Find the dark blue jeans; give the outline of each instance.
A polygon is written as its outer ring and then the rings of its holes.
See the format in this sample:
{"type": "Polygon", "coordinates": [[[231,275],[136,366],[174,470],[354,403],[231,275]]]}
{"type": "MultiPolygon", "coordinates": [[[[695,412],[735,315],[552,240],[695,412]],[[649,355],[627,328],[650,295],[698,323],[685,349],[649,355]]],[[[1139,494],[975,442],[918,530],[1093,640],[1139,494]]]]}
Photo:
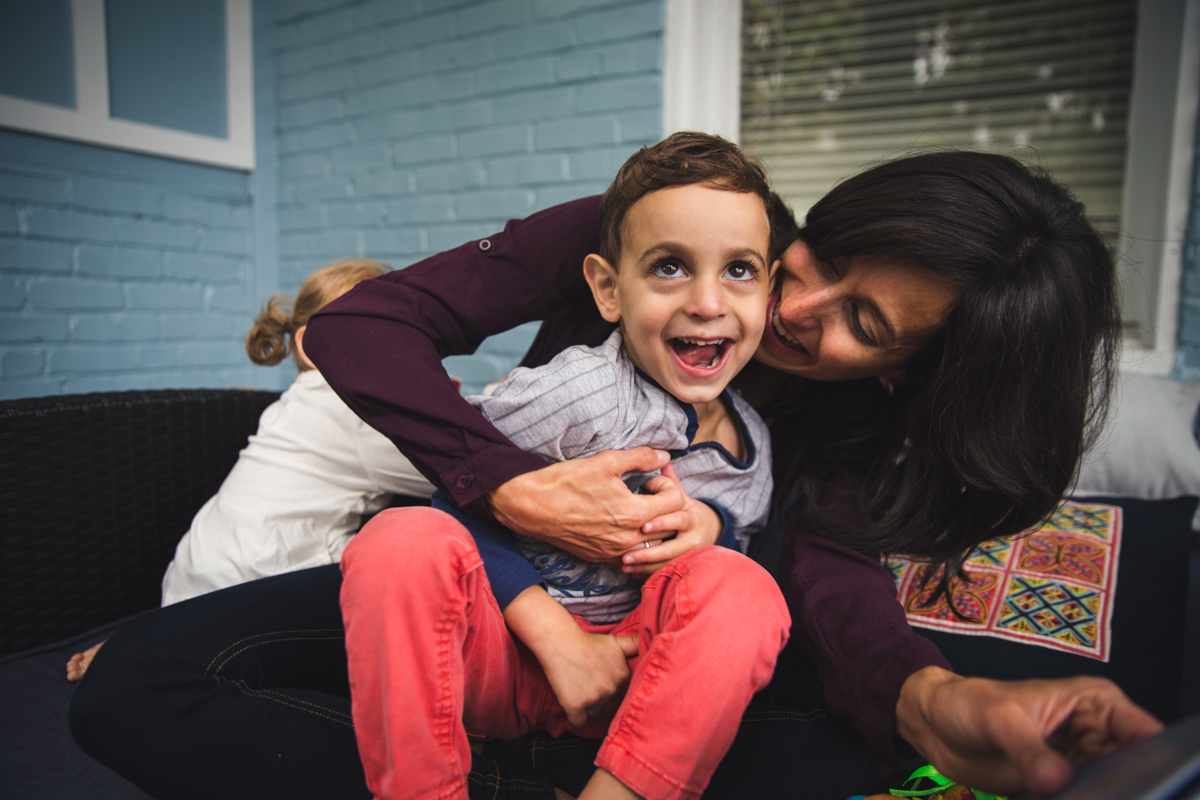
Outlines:
{"type": "MultiPolygon", "coordinates": [[[[354,737],[339,603],[340,570],[331,565],[244,584],[145,614],[119,631],[103,646],[77,690],[70,711],[71,731],[83,750],[160,800],[231,798],[369,798],[354,737]]],[[[772,685],[758,695],[745,716],[734,745],[711,782],[706,798],[791,797],[837,800],[884,787],[872,753],[844,724],[830,718],[814,700],[812,676],[800,661],[784,655],[772,685]]],[[[471,798],[549,798],[555,785],[576,794],[589,779],[598,742],[533,735],[514,742],[495,742],[474,757],[470,782],[471,798]]]]}

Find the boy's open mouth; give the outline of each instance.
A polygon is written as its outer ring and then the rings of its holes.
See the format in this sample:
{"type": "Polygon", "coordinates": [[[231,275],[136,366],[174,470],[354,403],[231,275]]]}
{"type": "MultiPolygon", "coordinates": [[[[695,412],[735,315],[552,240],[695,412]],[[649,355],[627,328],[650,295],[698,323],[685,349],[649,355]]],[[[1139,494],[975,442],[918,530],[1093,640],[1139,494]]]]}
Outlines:
{"type": "Polygon", "coordinates": [[[698,369],[712,369],[719,365],[733,343],[728,339],[719,339],[707,340],[691,338],[676,338],[670,340],[670,345],[679,360],[687,366],[698,369]]]}

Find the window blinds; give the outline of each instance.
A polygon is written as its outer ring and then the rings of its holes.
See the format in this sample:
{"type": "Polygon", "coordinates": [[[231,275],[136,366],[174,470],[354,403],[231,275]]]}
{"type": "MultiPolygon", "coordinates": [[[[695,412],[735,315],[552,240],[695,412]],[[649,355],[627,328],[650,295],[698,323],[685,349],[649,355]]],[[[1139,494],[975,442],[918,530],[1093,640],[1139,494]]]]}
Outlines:
{"type": "Polygon", "coordinates": [[[932,149],[954,147],[1005,153],[1048,169],[1075,191],[1096,226],[1110,235],[1118,230],[1138,0],[745,0],[743,20],[742,145],[764,159],[777,190],[800,216],[834,184],[873,162],[932,149]]]}

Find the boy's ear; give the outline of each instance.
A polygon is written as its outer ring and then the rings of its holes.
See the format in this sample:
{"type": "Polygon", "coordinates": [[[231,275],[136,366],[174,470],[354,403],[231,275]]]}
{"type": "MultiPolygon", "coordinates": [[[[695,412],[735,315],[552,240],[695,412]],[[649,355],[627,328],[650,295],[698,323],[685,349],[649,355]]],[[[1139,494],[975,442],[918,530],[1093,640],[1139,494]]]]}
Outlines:
{"type": "Polygon", "coordinates": [[[589,254],[585,259],[583,269],[585,278],[591,288],[595,302],[601,315],[607,322],[614,323],[619,322],[621,317],[617,293],[617,270],[603,258],[596,254],[589,254]]]}

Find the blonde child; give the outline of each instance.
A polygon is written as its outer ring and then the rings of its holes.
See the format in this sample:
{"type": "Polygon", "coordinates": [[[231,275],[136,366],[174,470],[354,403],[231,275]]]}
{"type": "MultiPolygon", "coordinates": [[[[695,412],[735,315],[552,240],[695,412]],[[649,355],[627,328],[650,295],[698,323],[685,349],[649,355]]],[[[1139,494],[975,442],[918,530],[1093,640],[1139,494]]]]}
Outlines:
{"type": "MultiPolygon", "coordinates": [[[[262,413],[258,427],[217,493],[198,511],[167,569],[162,584],[162,605],[167,606],[202,594],[266,576],[337,562],[364,518],[385,508],[394,494],[428,497],[434,489],[388,439],[366,424],[344,405],[303,352],[303,337],[311,314],[361,282],[387,273],[386,266],[357,258],[322,267],[303,282],[294,300],[285,294],[274,294],[264,306],[246,340],[246,352],[255,364],[274,367],[291,354],[300,372],[293,384],[262,413]]],[[[79,680],[98,647],[76,655],[68,662],[68,679],[79,680]]]]}

